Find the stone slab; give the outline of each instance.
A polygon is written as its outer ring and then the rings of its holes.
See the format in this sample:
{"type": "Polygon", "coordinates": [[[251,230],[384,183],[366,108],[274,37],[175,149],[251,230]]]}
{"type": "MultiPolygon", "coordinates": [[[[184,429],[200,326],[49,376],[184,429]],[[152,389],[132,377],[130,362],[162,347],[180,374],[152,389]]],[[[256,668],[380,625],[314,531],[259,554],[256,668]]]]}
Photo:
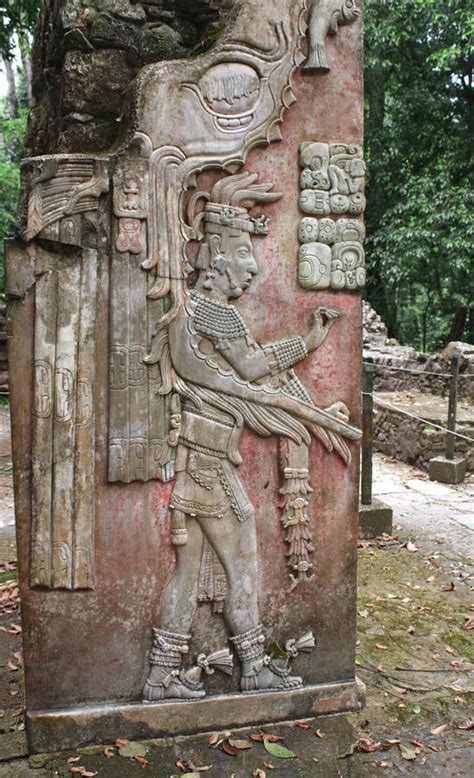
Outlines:
{"type": "Polygon", "coordinates": [[[462,458],[457,458],[450,460],[444,457],[435,457],[430,460],[429,465],[429,476],[431,481],[438,481],[442,483],[455,484],[462,483],[465,477],[466,471],[466,460],[462,458]]]}
{"type": "Polygon", "coordinates": [[[390,534],[392,530],[393,518],[393,509],[388,505],[377,498],[373,498],[372,502],[367,505],[360,503],[359,510],[359,538],[370,538],[378,536],[384,533],[390,534]]]}
{"type": "Polygon", "coordinates": [[[14,759],[28,755],[28,747],[25,732],[12,732],[0,735],[0,762],[14,759]]]}
{"type": "Polygon", "coordinates": [[[190,701],[173,701],[158,703],[114,704],[45,711],[28,711],[26,722],[30,753],[65,750],[92,744],[113,742],[125,730],[129,738],[142,739],[197,733],[215,729],[304,718],[317,715],[360,710],[364,706],[365,686],[358,678],[337,683],[328,683],[311,686],[292,692],[277,692],[219,695],[207,699],[190,701]]]}

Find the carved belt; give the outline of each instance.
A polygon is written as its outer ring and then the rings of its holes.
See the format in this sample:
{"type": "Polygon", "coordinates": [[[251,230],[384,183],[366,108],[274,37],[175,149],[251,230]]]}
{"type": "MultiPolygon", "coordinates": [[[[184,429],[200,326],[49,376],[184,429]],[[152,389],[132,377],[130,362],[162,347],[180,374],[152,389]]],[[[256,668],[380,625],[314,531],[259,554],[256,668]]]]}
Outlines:
{"type": "Polygon", "coordinates": [[[182,427],[179,441],[189,448],[221,458],[227,458],[233,462],[240,461],[240,456],[237,448],[242,429],[237,426],[203,416],[196,412],[184,408],[182,415],[182,427]]]}

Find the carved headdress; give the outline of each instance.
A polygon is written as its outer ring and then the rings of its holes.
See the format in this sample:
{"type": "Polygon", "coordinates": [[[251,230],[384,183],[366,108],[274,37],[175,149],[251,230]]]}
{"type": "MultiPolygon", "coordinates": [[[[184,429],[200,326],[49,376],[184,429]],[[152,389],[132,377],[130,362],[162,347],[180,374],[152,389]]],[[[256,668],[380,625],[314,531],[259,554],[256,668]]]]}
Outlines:
{"type": "Polygon", "coordinates": [[[270,193],[271,183],[256,184],[257,174],[247,172],[224,177],[215,183],[210,194],[200,190],[191,196],[188,206],[188,219],[191,226],[190,237],[200,241],[204,236],[202,231],[204,227],[204,233],[222,235],[227,231],[246,232],[257,235],[264,235],[268,233],[268,218],[262,215],[257,217],[250,216],[249,211],[256,203],[271,203],[282,197],[281,193],[270,193]],[[206,202],[204,209],[195,215],[196,204],[203,198],[206,202]]]}

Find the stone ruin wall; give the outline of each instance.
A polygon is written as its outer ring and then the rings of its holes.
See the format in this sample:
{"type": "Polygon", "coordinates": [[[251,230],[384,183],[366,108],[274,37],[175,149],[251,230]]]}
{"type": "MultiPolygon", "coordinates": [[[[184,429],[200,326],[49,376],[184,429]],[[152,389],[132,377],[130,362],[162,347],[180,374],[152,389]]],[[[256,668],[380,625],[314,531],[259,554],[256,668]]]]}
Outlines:
{"type": "Polygon", "coordinates": [[[238,4],[233,0],[144,0],[140,2],[124,0],[48,0],[35,37],[33,87],[35,106],[31,114],[26,145],[28,155],[68,152],[98,152],[108,150],[116,141],[124,94],[141,67],[149,63],[186,57],[209,48],[238,4]]]}
{"type": "Polygon", "coordinates": [[[408,346],[402,346],[394,339],[388,337],[387,329],[381,318],[368,302],[363,302],[364,337],[364,362],[369,362],[375,365],[408,369],[414,373],[393,370],[381,369],[375,372],[375,387],[377,391],[403,391],[414,389],[443,397],[449,394],[449,378],[442,375],[450,372],[450,361],[455,349],[461,354],[460,366],[459,397],[474,401],[474,380],[461,377],[465,374],[474,375],[474,345],[463,343],[451,343],[439,354],[432,355],[419,352],[408,346]],[[439,377],[431,373],[440,373],[439,377]]]}
{"type": "MultiPolygon", "coordinates": [[[[450,343],[441,354],[431,355],[421,353],[410,347],[402,346],[395,340],[388,338],[387,329],[381,318],[368,302],[363,303],[364,336],[364,361],[381,367],[375,372],[374,388],[377,393],[392,392],[406,393],[415,390],[423,393],[446,398],[449,392],[449,378],[433,375],[431,373],[450,373],[450,361],[455,349],[461,353],[459,389],[459,399],[465,404],[474,403],[474,379],[467,376],[474,374],[474,346],[464,343],[450,343]],[[385,370],[389,366],[417,371],[415,373],[385,370]]],[[[374,406],[375,411],[374,438],[374,448],[387,455],[427,471],[430,458],[445,454],[445,433],[428,424],[423,423],[390,409],[374,406]]],[[[474,471],[474,446],[467,440],[456,438],[456,455],[466,458],[468,471],[474,471]]],[[[463,421],[457,424],[457,431],[474,439],[474,413],[470,422],[463,421]]],[[[432,418],[433,422],[446,426],[446,418],[432,418]]]]}

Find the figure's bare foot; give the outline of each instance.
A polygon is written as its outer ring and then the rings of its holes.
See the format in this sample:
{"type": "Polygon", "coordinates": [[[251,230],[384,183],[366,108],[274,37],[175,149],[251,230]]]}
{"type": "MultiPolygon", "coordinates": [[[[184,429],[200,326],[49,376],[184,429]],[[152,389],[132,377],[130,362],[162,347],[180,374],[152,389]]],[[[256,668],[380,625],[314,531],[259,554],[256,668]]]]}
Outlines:
{"type": "Polygon", "coordinates": [[[143,696],[145,701],[156,702],[165,699],[196,699],[204,697],[206,693],[202,683],[192,683],[186,678],[186,674],[185,670],[168,669],[158,666],[153,666],[144,687],[143,696]]]}

